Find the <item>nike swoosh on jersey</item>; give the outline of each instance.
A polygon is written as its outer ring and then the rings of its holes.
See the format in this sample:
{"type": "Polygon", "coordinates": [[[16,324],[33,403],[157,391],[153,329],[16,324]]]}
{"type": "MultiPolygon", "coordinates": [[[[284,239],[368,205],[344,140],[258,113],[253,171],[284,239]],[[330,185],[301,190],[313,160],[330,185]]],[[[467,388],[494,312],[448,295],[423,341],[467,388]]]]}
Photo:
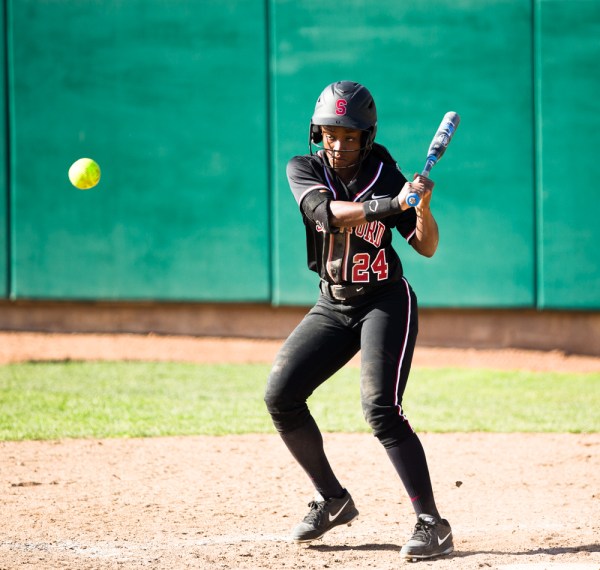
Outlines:
{"type": "Polygon", "coordinates": [[[451,531],[442,539],[440,539],[439,535],[437,538],[438,542],[438,546],[440,546],[450,537],[451,533],[451,531]]]}
{"type": "Polygon", "coordinates": [[[389,197],[389,195],[383,195],[379,196],[375,195],[372,195],[371,198],[374,199],[380,199],[389,197]]]}
{"type": "Polygon", "coordinates": [[[349,502],[349,498],[344,504],[338,511],[334,516],[332,513],[329,513],[328,518],[329,516],[329,522],[333,522],[338,517],[345,507],[349,502]]]}

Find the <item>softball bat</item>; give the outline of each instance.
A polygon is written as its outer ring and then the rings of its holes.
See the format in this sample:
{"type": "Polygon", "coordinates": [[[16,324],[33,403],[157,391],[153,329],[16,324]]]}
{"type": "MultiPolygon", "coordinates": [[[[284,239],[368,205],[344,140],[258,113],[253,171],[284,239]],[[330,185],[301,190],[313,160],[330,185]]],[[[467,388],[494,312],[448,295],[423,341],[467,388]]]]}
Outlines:
{"type": "MultiPolygon", "coordinates": [[[[430,144],[427,154],[425,165],[420,176],[427,177],[433,167],[445,152],[460,122],[460,116],[455,112],[447,112],[444,116],[430,144]]],[[[420,196],[416,193],[409,193],[406,198],[406,202],[409,206],[414,207],[418,205],[420,201],[420,196]]]]}

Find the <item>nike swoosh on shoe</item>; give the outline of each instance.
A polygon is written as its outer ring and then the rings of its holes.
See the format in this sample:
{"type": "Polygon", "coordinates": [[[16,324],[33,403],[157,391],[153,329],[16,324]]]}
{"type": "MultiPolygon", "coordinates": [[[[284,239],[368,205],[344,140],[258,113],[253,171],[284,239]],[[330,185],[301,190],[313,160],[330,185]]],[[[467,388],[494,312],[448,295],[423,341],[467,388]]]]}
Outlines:
{"type": "Polygon", "coordinates": [[[442,539],[440,539],[439,535],[437,538],[438,542],[438,546],[441,546],[450,536],[452,534],[451,531],[442,539]]]}
{"type": "Polygon", "coordinates": [[[332,513],[330,513],[328,514],[329,522],[332,522],[337,519],[337,518],[350,501],[348,499],[344,504],[338,511],[334,516],[332,513]]]}

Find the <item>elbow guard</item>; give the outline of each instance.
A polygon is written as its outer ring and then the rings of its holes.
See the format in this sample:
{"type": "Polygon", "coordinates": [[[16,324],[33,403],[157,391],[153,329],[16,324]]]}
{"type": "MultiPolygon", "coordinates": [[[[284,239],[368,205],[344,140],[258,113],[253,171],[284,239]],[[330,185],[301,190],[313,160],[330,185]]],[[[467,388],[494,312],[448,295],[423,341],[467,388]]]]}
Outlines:
{"type": "Polygon", "coordinates": [[[305,196],[301,204],[301,208],[308,219],[322,226],[326,233],[331,233],[332,232],[329,219],[329,205],[330,197],[326,193],[315,191],[305,196]]]}

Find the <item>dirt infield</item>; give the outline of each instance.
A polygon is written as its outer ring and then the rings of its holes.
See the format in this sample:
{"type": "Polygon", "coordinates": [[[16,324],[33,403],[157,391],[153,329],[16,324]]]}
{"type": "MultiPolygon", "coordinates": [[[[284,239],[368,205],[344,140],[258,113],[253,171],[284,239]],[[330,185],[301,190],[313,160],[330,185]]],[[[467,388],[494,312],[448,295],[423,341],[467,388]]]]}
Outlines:
{"type": "MultiPolygon", "coordinates": [[[[258,340],[227,338],[203,338],[184,336],[141,335],[131,334],[60,334],[0,332],[0,363],[34,360],[96,360],[101,359],[166,360],[197,362],[271,362],[281,344],[281,340],[258,340]]],[[[546,352],[529,350],[506,349],[500,350],[484,350],[449,348],[416,347],[413,364],[418,367],[438,367],[442,366],[483,367],[499,369],[524,369],[542,371],[600,372],[600,357],[569,355],[559,351],[546,352]]],[[[359,363],[357,357],[352,364],[359,363]]]]}
{"type": "MultiPolygon", "coordinates": [[[[0,570],[28,568],[111,569],[176,569],[191,568],[230,569],[391,569],[400,567],[399,548],[410,534],[415,517],[382,448],[372,436],[364,434],[325,434],[326,446],[336,471],[353,495],[361,516],[351,527],[337,528],[311,547],[298,547],[286,541],[288,531],[305,514],[311,491],[304,474],[293,463],[276,435],[97,440],[66,440],[50,442],[0,442],[0,570]]],[[[454,527],[456,551],[450,558],[418,563],[422,568],[465,569],[600,570],[600,434],[422,434],[440,509],[454,527]]],[[[205,362],[229,361],[248,362],[269,361],[281,342],[122,335],[57,335],[0,333],[0,361],[121,358],[205,362]]],[[[543,370],[600,371],[600,359],[523,351],[465,351],[418,349],[414,366],[462,365],[543,370]]]]}

